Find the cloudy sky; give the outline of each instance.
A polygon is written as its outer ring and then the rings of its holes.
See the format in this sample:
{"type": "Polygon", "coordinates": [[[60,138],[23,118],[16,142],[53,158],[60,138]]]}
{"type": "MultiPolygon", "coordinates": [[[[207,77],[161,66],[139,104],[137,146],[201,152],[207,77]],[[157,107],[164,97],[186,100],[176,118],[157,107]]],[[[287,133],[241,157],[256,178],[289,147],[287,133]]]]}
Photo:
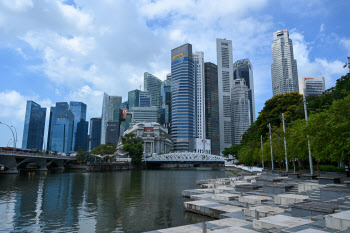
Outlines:
{"type": "MultiPolygon", "coordinates": [[[[327,1],[307,0],[290,0],[286,1],[272,0],[160,0],[23,0],[0,0],[0,121],[13,125],[18,129],[18,145],[21,146],[26,100],[33,100],[45,107],[53,106],[57,101],[82,101],[88,105],[88,118],[101,116],[102,93],[123,96],[123,101],[127,100],[127,92],[143,84],[143,72],[149,72],[163,79],[170,70],[170,50],[185,43],[192,43],[194,51],[204,51],[205,61],[216,62],[216,38],[224,38],[232,40],[234,61],[245,58],[250,58],[254,68],[256,108],[257,113],[261,110],[265,101],[272,97],[270,64],[272,60],[271,53],[272,35],[275,30],[288,29],[294,45],[294,55],[297,60],[299,77],[314,76],[325,76],[327,88],[333,87],[336,79],[347,72],[343,65],[350,54],[350,30],[349,19],[350,5],[348,0],[327,1]]],[[[0,124],[0,146],[6,146],[12,133],[4,126],[0,124]]]]}

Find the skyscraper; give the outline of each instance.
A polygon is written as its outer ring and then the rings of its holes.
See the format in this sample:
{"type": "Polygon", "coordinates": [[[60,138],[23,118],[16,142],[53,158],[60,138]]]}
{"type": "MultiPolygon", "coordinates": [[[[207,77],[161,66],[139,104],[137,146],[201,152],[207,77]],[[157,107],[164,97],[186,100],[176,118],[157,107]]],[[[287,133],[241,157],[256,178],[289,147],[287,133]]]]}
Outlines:
{"type": "Polygon", "coordinates": [[[195,91],[195,137],[201,139],[205,139],[206,136],[205,131],[205,94],[204,61],[204,53],[202,52],[196,52],[193,56],[194,65],[194,69],[195,91]]]}
{"type": "Polygon", "coordinates": [[[108,94],[104,93],[103,106],[102,104],[101,135],[101,144],[112,144],[117,145],[119,139],[120,121],[121,109],[122,101],[122,97],[118,96],[109,96],[108,94]]]}
{"type": "Polygon", "coordinates": [[[88,123],[86,120],[87,105],[81,102],[77,102],[71,101],[70,104],[70,109],[74,116],[74,126],[73,133],[72,150],[77,151],[79,147],[83,147],[81,148],[86,151],[88,148],[88,123]]]}
{"type": "Polygon", "coordinates": [[[251,109],[250,110],[251,118],[252,122],[255,121],[255,105],[254,88],[253,71],[253,67],[249,59],[243,59],[236,61],[233,65],[233,72],[234,80],[239,79],[244,79],[247,87],[250,90],[248,94],[249,95],[248,97],[250,101],[250,105],[251,109]]]}
{"type": "Polygon", "coordinates": [[[273,62],[271,66],[272,85],[273,95],[282,94],[299,91],[298,82],[298,78],[297,63],[294,58],[293,49],[293,45],[292,41],[289,37],[289,33],[288,30],[281,30],[273,33],[273,37],[274,41],[272,45],[272,54],[273,62]]]}
{"type": "Polygon", "coordinates": [[[325,82],[324,77],[306,77],[304,78],[299,78],[299,93],[306,96],[313,95],[322,95],[325,90],[325,82]]]}
{"type": "Polygon", "coordinates": [[[55,106],[56,107],[51,107],[50,110],[49,126],[48,133],[47,146],[47,150],[54,150],[51,148],[52,142],[53,127],[56,122],[58,113],[59,114],[68,111],[69,107],[68,103],[64,102],[57,102],[55,106]]]}
{"type": "Polygon", "coordinates": [[[217,51],[217,56],[218,78],[219,109],[220,141],[220,153],[226,148],[230,148],[232,140],[231,137],[231,105],[230,101],[231,97],[231,90],[233,79],[233,69],[232,46],[232,41],[224,39],[216,39],[217,51]]]}
{"type": "MultiPolygon", "coordinates": [[[[67,110],[63,112],[56,113],[56,119],[52,126],[51,141],[51,149],[49,150],[55,151],[68,153],[68,152],[72,151],[73,134],[74,126],[74,117],[73,113],[69,110],[67,110]]],[[[57,109],[57,103],[56,105],[56,111],[57,109]]]]}
{"type": "Polygon", "coordinates": [[[220,142],[219,119],[219,115],[218,92],[218,72],[217,65],[209,62],[204,63],[205,71],[205,119],[206,129],[205,128],[206,135],[206,139],[211,139],[211,153],[215,155],[220,155],[220,142]]]}
{"type": "Polygon", "coordinates": [[[148,92],[151,96],[152,100],[151,102],[151,106],[157,106],[157,107],[159,110],[162,104],[161,97],[161,88],[162,82],[160,79],[153,75],[147,72],[145,72],[144,75],[144,90],[148,92]]]}
{"type": "MultiPolygon", "coordinates": [[[[140,91],[139,98],[139,107],[148,107],[152,106],[152,97],[150,93],[146,91],[140,91]]],[[[135,105],[134,107],[136,107],[135,105]]]]}
{"type": "Polygon", "coordinates": [[[249,88],[247,87],[244,79],[236,79],[232,88],[231,95],[231,103],[232,131],[232,144],[237,145],[241,143],[242,136],[244,132],[248,129],[251,123],[251,118],[250,109],[251,109],[249,97],[249,88]]]}
{"type": "Polygon", "coordinates": [[[155,106],[151,106],[153,107],[134,107],[132,115],[132,121],[141,122],[157,122],[158,118],[158,108],[155,106]]]}
{"type": "Polygon", "coordinates": [[[174,144],[174,149],[177,151],[193,151],[193,141],[195,133],[195,122],[194,115],[195,111],[194,106],[194,77],[192,47],[192,45],[188,43],[171,50],[171,70],[172,84],[171,82],[172,104],[171,108],[172,114],[171,133],[174,144]]]}
{"type": "Polygon", "coordinates": [[[23,134],[22,143],[22,148],[25,149],[33,149],[42,150],[44,138],[44,134],[46,114],[46,108],[41,108],[41,106],[33,101],[27,101],[26,112],[25,117],[23,134]]]}
{"type": "Polygon", "coordinates": [[[128,93],[128,108],[131,113],[133,111],[133,107],[137,107],[141,106],[139,104],[140,94],[140,90],[137,89],[130,91],[128,93]]]}
{"type": "Polygon", "coordinates": [[[91,150],[95,148],[100,145],[101,139],[101,118],[91,118],[90,121],[90,144],[89,149],[91,150]]]}
{"type": "Polygon", "coordinates": [[[171,114],[171,74],[167,74],[167,79],[163,81],[161,87],[162,105],[160,113],[160,124],[161,124],[166,128],[167,128],[170,133],[171,114]]]}

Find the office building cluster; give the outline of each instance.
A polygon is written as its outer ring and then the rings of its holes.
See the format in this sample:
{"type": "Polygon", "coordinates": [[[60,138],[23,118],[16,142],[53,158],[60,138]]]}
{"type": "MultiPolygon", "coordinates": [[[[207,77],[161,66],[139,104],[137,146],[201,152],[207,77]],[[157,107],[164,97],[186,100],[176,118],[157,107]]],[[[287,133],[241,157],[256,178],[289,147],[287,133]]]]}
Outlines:
{"type": "MultiPolygon", "coordinates": [[[[120,136],[129,132],[138,132],[146,140],[148,136],[154,138],[150,141],[145,142],[145,152],[150,153],[158,152],[163,153],[171,149],[178,151],[190,151],[200,153],[208,153],[218,155],[225,149],[241,143],[242,136],[256,118],[255,108],[253,66],[249,59],[241,59],[233,62],[232,40],[216,39],[217,64],[206,62],[203,51],[193,52],[191,44],[187,43],[171,50],[170,57],[171,71],[163,80],[148,72],[144,72],[144,90],[138,89],[128,91],[128,100],[123,102],[121,96],[111,96],[104,92],[101,117],[90,118],[90,133],[86,119],[87,106],[80,102],[58,102],[55,107],[51,107],[47,143],[47,150],[63,152],[76,151],[80,147],[86,150],[91,150],[101,144],[118,144],[120,136]]],[[[324,77],[307,77],[298,79],[297,62],[294,58],[292,41],[289,37],[289,30],[281,30],[273,33],[272,55],[273,61],[271,67],[272,87],[273,95],[296,92],[307,95],[320,95],[325,90],[324,77]]],[[[44,133],[46,109],[32,101],[28,101],[25,122],[23,141],[23,148],[30,149],[41,149],[44,142],[44,133]]]]}

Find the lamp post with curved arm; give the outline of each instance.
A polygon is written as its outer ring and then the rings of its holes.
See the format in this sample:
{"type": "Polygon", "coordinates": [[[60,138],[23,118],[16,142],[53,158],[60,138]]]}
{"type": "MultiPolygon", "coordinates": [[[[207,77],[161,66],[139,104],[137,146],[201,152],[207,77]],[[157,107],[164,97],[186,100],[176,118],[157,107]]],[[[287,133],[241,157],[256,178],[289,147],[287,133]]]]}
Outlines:
{"type": "Polygon", "coordinates": [[[18,142],[17,137],[17,132],[16,128],[12,125],[10,126],[15,129],[15,140],[16,140],[15,144],[15,148],[17,148],[17,140],[18,142]]]}
{"type": "Polygon", "coordinates": [[[9,147],[10,142],[14,139],[10,139],[7,144],[7,147],[9,147]]]}
{"type": "Polygon", "coordinates": [[[0,123],[1,124],[5,125],[11,130],[13,137],[13,143],[15,149],[16,147],[15,136],[13,131],[11,127],[5,123],[1,122],[0,123]]]}

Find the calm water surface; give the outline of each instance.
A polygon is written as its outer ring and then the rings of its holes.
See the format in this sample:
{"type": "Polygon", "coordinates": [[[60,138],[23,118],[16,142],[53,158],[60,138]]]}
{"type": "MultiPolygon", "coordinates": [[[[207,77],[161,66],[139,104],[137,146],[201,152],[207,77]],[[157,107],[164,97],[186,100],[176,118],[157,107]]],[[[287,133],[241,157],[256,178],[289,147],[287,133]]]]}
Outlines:
{"type": "Polygon", "coordinates": [[[159,229],[200,222],[209,220],[209,218],[195,214],[184,212],[183,205],[184,199],[181,195],[181,190],[196,188],[195,180],[220,177],[225,177],[225,170],[214,170],[205,168],[188,169],[161,170],[137,170],[103,173],[50,172],[46,173],[22,173],[18,175],[0,175],[0,232],[139,232],[159,229]]]}

